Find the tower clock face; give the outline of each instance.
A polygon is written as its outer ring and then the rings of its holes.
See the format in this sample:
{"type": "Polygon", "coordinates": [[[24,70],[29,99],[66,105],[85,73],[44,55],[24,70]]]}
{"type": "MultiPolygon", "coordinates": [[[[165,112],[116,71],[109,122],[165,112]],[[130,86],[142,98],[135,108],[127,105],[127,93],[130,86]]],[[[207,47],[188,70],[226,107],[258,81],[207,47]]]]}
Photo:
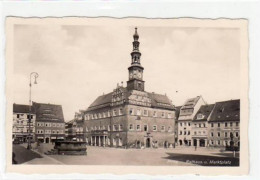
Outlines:
{"type": "Polygon", "coordinates": [[[139,79],[140,77],[141,79],[142,75],[139,71],[138,76],[139,79]]]}

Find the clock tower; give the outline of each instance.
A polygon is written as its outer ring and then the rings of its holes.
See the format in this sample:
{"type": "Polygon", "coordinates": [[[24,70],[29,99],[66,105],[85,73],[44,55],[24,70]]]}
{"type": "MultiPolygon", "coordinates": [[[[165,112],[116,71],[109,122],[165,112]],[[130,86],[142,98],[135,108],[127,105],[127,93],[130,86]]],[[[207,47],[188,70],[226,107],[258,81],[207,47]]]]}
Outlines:
{"type": "Polygon", "coordinates": [[[137,32],[137,28],[135,28],[135,33],[133,36],[134,40],[132,44],[133,44],[133,49],[131,53],[131,65],[128,69],[129,73],[129,79],[127,82],[127,89],[129,90],[133,90],[144,91],[143,71],[144,69],[141,65],[140,60],[141,54],[139,51],[139,44],[140,44],[138,40],[139,38],[139,36],[137,32]]]}

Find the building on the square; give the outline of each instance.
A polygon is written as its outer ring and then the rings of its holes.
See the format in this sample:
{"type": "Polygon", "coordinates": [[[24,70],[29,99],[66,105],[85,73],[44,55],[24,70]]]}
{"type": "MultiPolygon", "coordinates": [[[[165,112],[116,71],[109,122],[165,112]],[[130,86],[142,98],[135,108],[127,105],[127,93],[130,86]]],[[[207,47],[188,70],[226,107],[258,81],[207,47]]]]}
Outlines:
{"type": "Polygon", "coordinates": [[[176,106],[175,109],[175,128],[174,126],[175,130],[174,129],[175,137],[175,143],[179,142],[178,141],[178,120],[180,112],[180,110],[182,106],[176,106]]]}
{"type": "Polygon", "coordinates": [[[191,146],[193,142],[192,141],[191,128],[191,124],[194,117],[197,112],[201,106],[206,104],[202,97],[200,96],[196,96],[198,97],[188,99],[180,109],[180,111],[178,119],[178,145],[181,146],[185,145],[187,146],[191,146]]]}
{"type": "Polygon", "coordinates": [[[86,140],[90,145],[100,146],[127,147],[142,147],[171,146],[174,142],[175,109],[170,99],[165,95],[158,94],[145,91],[145,82],[143,79],[143,67],[140,60],[141,54],[139,50],[139,36],[136,28],[134,36],[133,46],[133,50],[131,54],[132,59],[130,67],[128,68],[129,74],[129,79],[126,87],[118,84],[116,88],[111,92],[98,97],[88,108],[83,114],[85,119],[84,128],[84,132],[86,140]]]}
{"type": "Polygon", "coordinates": [[[31,135],[31,139],[34,140],[35,125],[35,121],[36,115],[33,107],[30,109],[29,105],[15,104],[14,102],[13,107],[13,123],[12,132],[13,140],[21,142],[27,142],[28,140],[29,134],[31,135]],[[29,116],[31,116],[30,130],[30,134],[29,131],[29,116]]]}
{"type": "Polygon", "coordinates": [[[203,147],[207,147],[208,145],[208,120],[212,112],[213,107],[214,109],[214,104],[209,104],[211,105],[202,105],[198,111],[197,112],[192,121],[191,126],[192,144],[194,146],[203,147]]]}
{"type": "Polygon", "coordinates": [[[240,146],[240,101],[239,99],[237,100],[232,100],[220,102],[216,102],[216,103],[212,111],[213,111],[209,118],[208,123],[208,134],[209,146],[219,147],[228,146],[240,146]]]}
{"type": "Polygon", "coordinates": [[[35,110],[36,114],[35,133],[35,141],[37,141],[47,143],[53,142],[57,140],[63,140],[65,137],[65,126],[63,112],[62,107],[61,105],[49,104],[39,103],[33,102],[33,106],[35,110]]]}

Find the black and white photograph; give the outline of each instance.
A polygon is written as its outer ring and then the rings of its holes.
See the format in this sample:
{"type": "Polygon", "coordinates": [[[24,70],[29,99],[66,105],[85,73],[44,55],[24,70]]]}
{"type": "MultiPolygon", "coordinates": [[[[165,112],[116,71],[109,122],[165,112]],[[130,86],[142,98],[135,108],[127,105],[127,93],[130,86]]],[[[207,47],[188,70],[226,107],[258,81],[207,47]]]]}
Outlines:
{"type": "Polygon", "coordinates": [[[9,161],[12,167],[20,167],[45,165],[46,169],[50,165],[81,165],[109,166],[160,167],[221,167],[238,168],[247,166],[247,129],[248,119],[247,108],[248,104],[247,89],[248,85],[247,34],[247,20],[229,19],[207,20],[187,18],[172,19],[114,18],[20,18],[10,17],[7,22],[9,28],[7,42],[7,55],[11,60],[7,63],[8,103],[8,138],[11,153],[9,161]]]}

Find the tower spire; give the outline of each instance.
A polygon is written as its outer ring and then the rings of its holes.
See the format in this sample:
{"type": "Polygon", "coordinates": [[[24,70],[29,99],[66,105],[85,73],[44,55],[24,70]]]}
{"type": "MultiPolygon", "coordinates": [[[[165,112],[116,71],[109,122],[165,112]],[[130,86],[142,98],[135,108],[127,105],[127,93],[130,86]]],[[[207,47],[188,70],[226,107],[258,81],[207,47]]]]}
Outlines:
{"type": "Polygon", "coordinates": [[[140,66],[140,61],[141,53],[139,52],[139,48],[140,42],[138,41],[139,37],[138,33],[137,32],[137,27],[135,27],[135,32],[133,36],[134,41],[133,41],[132,45],[133,43],[133,49],[131,53],[132,59],[132,63],[130,64],[139,64],[140,66]]]}
{"type": "Polygon", "coordinates": [[[139,36],[137,31],[137,27],[135,27],[135,32],[133,36],[134,41],[132,42],[133,46],[133,49],[131,53],[131,65],[128,69],[129,73],[129,81],[127,81],[127,86],[128,90],[135,90],[144,91],[143,71],[144,69],[141,65],[140,60],[141,54],[139,50],[139,44],[140,46],[139,40],[138,42],[139,36]]]}

